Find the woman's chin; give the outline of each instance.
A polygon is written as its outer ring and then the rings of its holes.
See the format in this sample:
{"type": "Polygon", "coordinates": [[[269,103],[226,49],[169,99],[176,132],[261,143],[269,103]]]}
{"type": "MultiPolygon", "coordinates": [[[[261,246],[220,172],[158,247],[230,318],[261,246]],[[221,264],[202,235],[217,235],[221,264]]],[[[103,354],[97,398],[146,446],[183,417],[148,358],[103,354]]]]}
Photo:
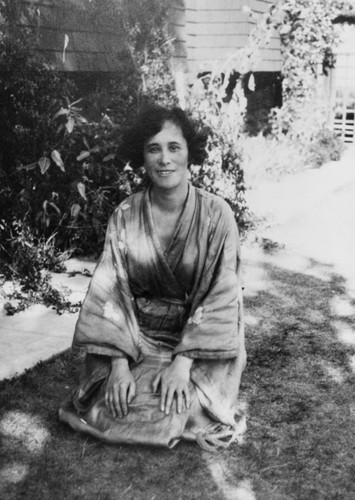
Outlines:
{"type": "Polygon", "coordinates": [[[172,176],[154,178],[152,181],[153,186],[159,189],[173,190],[177,190],[181,187],[182,187],[183,183],[181,180],[177,180],[175,176],[171,175],[172,176]]]}

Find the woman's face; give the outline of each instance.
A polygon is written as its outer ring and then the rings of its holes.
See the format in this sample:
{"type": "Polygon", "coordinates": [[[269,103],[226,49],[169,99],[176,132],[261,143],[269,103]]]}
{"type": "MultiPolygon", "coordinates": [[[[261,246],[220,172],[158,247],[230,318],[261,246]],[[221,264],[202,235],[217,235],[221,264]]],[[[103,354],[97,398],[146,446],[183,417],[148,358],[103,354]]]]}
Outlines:
{"type": "Polygon", "coordinates": [[[182,133],[181,128],[170,121],[166,121],[163,125],[162,130],[149,139],[144,146],[144,164],[148,175],[153,185],[161,189],[170,190],[175,190],[187,185],[188,173],[187,175],[188,155],[188,148],[187,143],[182,133]]]}

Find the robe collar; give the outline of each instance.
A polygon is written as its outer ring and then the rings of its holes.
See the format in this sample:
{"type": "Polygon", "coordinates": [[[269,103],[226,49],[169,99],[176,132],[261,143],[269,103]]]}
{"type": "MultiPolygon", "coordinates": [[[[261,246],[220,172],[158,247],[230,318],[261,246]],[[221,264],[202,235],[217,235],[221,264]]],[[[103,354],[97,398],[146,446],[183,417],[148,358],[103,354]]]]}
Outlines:
{"type": "Polygon", "coordinates": [[[196,206],[196,195],[194,187],[189,184],[188,189],[188,193],[181,213],[177,222],[167,250],[164,251],[160,242],[156,229],[152,213],[152,208],[150,196],[150,187],[145,191],[143,203],[144,220],[146,224],[159,260],[172,286],[176,287],[179,291],[179,295],[187,298],[186,291],[177,280],[174,274],[175,263],[179,261],[184,251],[189,232],[194,218],[196,206]]]}

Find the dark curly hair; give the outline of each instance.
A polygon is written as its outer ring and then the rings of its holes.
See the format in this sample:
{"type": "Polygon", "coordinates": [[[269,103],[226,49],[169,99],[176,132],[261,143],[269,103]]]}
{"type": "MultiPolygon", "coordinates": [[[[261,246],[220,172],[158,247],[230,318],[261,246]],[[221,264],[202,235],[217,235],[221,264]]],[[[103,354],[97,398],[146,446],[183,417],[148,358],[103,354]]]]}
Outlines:
{"type": "Polygon", "coordinates": [[[165,122],[170,121],[180,128],[187,144],[189,154],[188,159],[188,164],[202,165],[205,160],[207,155],[206,151],[207,133],[198,129],[195,123],[189,119],[185,112],[181,109],[176,107],[171,109],[156,105],[149,105],[142,109],[138,115],[132,127],[123,134],[119,148],[119,153],[122,159],[129,162],[132,168],[138,168],[144,165],[144,146],[149,139],[161,131],[165,122]]]}

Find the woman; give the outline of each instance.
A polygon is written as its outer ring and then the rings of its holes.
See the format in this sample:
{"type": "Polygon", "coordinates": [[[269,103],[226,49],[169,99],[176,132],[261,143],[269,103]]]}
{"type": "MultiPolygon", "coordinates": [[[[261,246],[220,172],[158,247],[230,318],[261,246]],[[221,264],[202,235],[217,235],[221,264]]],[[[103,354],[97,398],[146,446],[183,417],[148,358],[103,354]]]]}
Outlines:
{"type": "Polygon", "coordinates": [[[221,198],[193,187],[188,181],[188,164],[201,164],[205,158],[205,138],[199,134],[180,108],[168,109],[153,105],[143,111],[134,126],[124,137],[121,152],[134,168],[144,165],[151,184],[145,191],[132,195],[117,208],[108,224],[104,251],[93,276],[75,331],[73,345],[84,348],[87,354],[85,372],[70,404],[60,408],[60,418],[77,430],[89,433],[110,442],[151,444],[172,447],[181,439],[196,440],[204,447],[225,446],[235,439],[237,418],[236,403],[245,357],[240,278],[238,231],[231,209],[221,198]]]}

